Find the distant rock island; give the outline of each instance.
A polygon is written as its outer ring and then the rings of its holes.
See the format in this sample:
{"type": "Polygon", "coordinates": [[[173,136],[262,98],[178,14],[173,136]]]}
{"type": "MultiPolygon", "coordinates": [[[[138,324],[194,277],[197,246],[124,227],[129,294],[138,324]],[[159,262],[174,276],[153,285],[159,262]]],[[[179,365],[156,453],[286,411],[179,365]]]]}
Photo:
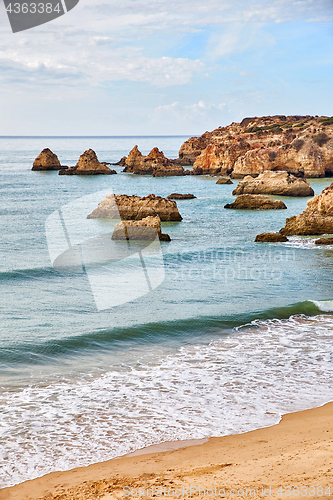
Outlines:
{"type": "Polygon", "coordinates": [[[61,166],[60,162],[56,154],[53,153],[49,148],[45,148],[36,158],[33,163],[32,170],[37,171],[42,171],[57,170],[69,168],[65,166],[61,166]]]}
{"type": "Polygon", "coordinates": [[[220,127],[210,132],[206,132],[199,137],[193,137],[187,140],[181,147],[179,153],[179,161],[193,165],[193,174],[229,175],[233,178],[242,178],[247,175],[256,176],[267,170],[274,171],[286,171],[297,176],[302,176],[312,178],[318,177],[333,176],[333,117],[305,116],[292,116],[279,115],[273,116],[246,118],[239,123],[234,123],[225,127],[220,127]]]}
{"type": "Polygon", "coordinates": [[[58,175],[97,175],[102,174],[107,175],[116,174],[116,170],[112,170],[103,163],[100,163],[95,152],[91,149],[89,149],[80,156],[78,161],[76,165],[65,170],[60,170],[58,175]]]}
{"type": "Polygon", "coordinates": [[[132,173],[142,175],[152,175],[156,177],[177,176],[181,176],[186,175],[186,172],[182,166],[176,162],[178,161],[166,158],[163,152],[156,147],[154,147],[146,157],[139,150],[137,144],[129,153],[128,157],[122,158],[119,163],[121,162],[125,163],[124,172],[132,173]]]}

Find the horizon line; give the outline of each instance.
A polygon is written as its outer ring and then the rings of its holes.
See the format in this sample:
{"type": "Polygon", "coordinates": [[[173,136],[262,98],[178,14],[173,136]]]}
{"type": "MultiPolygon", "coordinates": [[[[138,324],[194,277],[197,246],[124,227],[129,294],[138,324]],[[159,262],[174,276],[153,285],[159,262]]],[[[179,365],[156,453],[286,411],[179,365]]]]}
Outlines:
{"type": "Polygon", "coordinates": [[[40,135],[27,136],[25,135],[0,135],[0,139],[3,138],[132,138],[136,137],[139,138],[154,137],[158,138],[163,137],[188,137],[197,136],[200,134],[181,134],[177,135],[107,135],[109,136],[93,135],[95,136],[89,135],[85,136],[85,135],[68,136],[46,135],[48,136],[40,135]]]}

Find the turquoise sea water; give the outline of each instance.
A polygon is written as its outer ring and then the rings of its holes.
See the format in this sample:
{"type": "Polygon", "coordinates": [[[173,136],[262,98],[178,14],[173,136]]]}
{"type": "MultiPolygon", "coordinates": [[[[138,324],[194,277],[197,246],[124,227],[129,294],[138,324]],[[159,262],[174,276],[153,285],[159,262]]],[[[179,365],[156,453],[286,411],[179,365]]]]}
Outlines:
{"type": "MultiPolygon", "coordinates": [[[[292,237],[288,243],[254,244],[255,235],[265,231],[279,231],[287,217],[304,211],[307,199],[283,198],[288,210],[262,212],[224,210],[224,205],[232,201],[234,185],[216,185],[216,178],[207,176],[159,178],[121,173],[122,167],[115,167],[118,175],[89,177],[59,176],[57,172],[31,172],[32,161],[45,146],[53,150],[64,165],[74,165],[84,150],[93,148],[101,161],[116,162],[136,144],[144,155],[157,145],[169,157],[177,157],[179,148],[187,137],[144,137],[96,138],[0,138],[1,206],[0,277],[1,281],[0,366],[0,488],[56,470],[63,470],[115,457],[145,446],[163,441],[206,437],[241,432],[276,423],[283,413],[320,405],[332,399],[333,320],[333,247],[315,247],[313,237],[292,237]],[[110,266],[85,267],[81,273],[69,269],[60,271],[51,266],[52,244],[61,243],[55,214],[62,214],[71,238],[86,219],[88,207],[95,207],[107,194],[168,195],[173,192],[192,193],[198,198],[176,202],[183,219],[180,223],[162,223],[163,230],[173,238],[170,243],[162,242],[156,256],[146,258],[153,271],[150,289],[143,288],[137,260],[118,260],[110,266]],[[118,276],[127,276],[127,282],[119,286],[118,276]]],[[[98,235],[108,238],[113,228],[111,221],[90,220],[85,227],[84,239],[98,235]]],[[[314,179],[309,181],[317,194],[331,183],[331,179],[314,179]]]]}

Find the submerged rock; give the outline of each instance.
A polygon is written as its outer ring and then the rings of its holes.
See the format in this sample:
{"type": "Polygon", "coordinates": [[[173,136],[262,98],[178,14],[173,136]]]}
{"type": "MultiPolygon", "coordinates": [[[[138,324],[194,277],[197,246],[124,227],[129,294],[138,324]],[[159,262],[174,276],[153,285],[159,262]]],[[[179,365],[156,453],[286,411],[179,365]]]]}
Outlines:
{"type": "Polygon", "coordinates": [[[122,195],[107,195],[105,199],[99,203],[97,208],[92,213],[87,216],[88,219],[95,218],[105,218],[116,219],[120,217],[123,220],[140,220],[149,216],[155,217],[158,215],[161,221],[181,221],[182,219],[175,201],[151,194],[145,197],[122,195]]]}
{"type": "Polygon", "coordinates": [[[224,208],[233,209],[255,209],[259,210],[282,209],[287,209],[286,205],[282,201],[273,199],[268,196],[262,195],[258,195],[244,194],[237,197],[233,203],[224,205],[224,208]]]}
{"type": "Polygon", "coordinates": [[[217,180],[216,184],[233,184],[233,183],[230,178],[226,177],[221,177],[217,180]]]}
{"type": "Polygon", "coordinates": [[[192,194],[185,194],[173,193],[168,196],[167,195],[167,199],[183,200],[184,199],[194,199],[197,197],[192,194]]]}
{"type": "Polygon", "coordinates": [[[114,170],[112,170],[104,164],[99,162],[96,154],[91,148],[82,154],[79,159],[77,163],[74,167],[71,167],[67,170],[60,170],[59,175],[98,175],[100,174],[109,175],[118,173],[114,170]]]}
{"type": "Polygon", "coordinates": [[[69,168],[65,166],[61,166],[60,162],[56,154],[53,153],[49,148],[45,148],[36,158],[33,163],[32,171],[40,171],[57,170],[69,168]]]}
{"type": "Polygon", "coordinates": [[[286,219],[286,224],[280,231],[281,234],[288,235],[308,235],[333,234],[333,182],[329,187],[325,188],[320,195],[317,195],[307,202],[307,207],[303,212],[303,213],[286,219]]]}
{"type": "Polygon", "coordinates": [[[138,221],[122,221],[116,224],[112,236],[112,240],[146,240],[153,241],[157,237],[162,241],[171,241],[171,237],[167,234],[163,234],[161,230],[161,221],[159,216],[151,217],[153,216],[149,216],[138,221]]]}
{"type": "Polygon", "coordinates": [[[257,242],[286,242],[288,241],[287,237],[279,233],[262,233],[258,235],[257,235],[254,241],[257,242]]]}
{"type": "Polygon", "coordinates": [[[261,174],[258,177],[254,178],[250,176],[246,176],[238,185],[234,190],[232,194],[234,195],[247,194],[267,194],[283,196],[291,196],[300,197],[313,196],[314,192],[307,180],[303,178],[298,178],[293,175],[283,171],[279,172],[272,172],[268,171],[261,174]]]}

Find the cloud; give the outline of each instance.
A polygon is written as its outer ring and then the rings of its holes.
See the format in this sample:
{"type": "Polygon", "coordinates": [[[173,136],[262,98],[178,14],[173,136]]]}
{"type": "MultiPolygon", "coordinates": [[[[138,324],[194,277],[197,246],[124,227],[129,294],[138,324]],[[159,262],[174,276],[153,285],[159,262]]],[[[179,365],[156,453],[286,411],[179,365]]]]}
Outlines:
{"type": "Polygon", "coordinates": [[[201,59],[168,54],[168,43],[172,47],[174,34],[179,35],[206,29],[210,35],[206,52],[206,60],[217,59],[255,47],[266,46],[274,43],[273,38],[259,28],[263,23],[302,20],[312,21],[332,18],[331,0],[232,0],[210,0],[206,2],[199,0],[128,0],[104,2],[100,0],[82,0],[72,11],[48,24],[26,32],[4,36],[0,40],[0,63],[2,70],[1,80],[4,86],[7,81],[11,85],[26,79],[28,87],[31,82],[35,85],[59,83],[74,85],[107,85],[111,82],[125,80],[140,82],[159,87],[189,84],[194,75],[201,75],[206,70],[203,56],[201,59]],[[153,36],[163,37],[160,48],[153,36]]]}
{"type": "Polygon", "coordinates": [[[204,122],[208,120],[218,120],[222,118],[227,109],[226,104],[224,103],[214,104],[210,104],[200,100],[199,102],[190,104],[181,104],[180,102],[176,101],[170,104],[165,105],[161,105],[155,108],[154,113],[156,121],[162,120],[165,122],[179,122],[195,124],[204,122]]]}
{"type": "Polygon", "coordinates": [[[86,82],[93,86],[105,85],[111,82],[126,80],[140,82],[146,82],[154,86],[163,87],[174,85],[183,85],[189,83],[194,73],[202,71],[205,65],[198,60],[192,60],[185,58],[175,58],[167,57],[151,58],[143,56],[140,50],[131,48],[116,48],[110,51],[108,47],[112,40],[94,37],[89,39],[90,43],[84,46],[78,41],[77,45],[72,46],[70,51],[66,50],[66,39],[56,45],[59,51],[55,52],[52,43],[44,44],[43,48],[37,48],[38,41],[33,39],[26,43],[18,42],[19,44],[8,50],[0,47],[0,53],[1,81],[14,83],[25,79],[27,85],[31,83],[38,86],[47,84],[58,84],[60,80],[64,84],[79,86],[86,82]]]}

